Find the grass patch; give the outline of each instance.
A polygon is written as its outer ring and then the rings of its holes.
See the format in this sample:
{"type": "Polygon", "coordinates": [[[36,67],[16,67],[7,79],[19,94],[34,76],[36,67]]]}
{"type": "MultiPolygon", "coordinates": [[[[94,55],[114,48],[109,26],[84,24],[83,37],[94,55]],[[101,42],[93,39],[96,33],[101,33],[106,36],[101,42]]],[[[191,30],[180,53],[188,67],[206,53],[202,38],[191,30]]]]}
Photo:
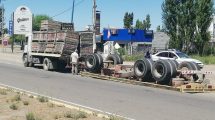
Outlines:
{"type": "Polygon", "coordinates": [[[192,58],[199,60],[205,64],[207,65],[210,64],[215,64],[215,56],[209,55],[211,56],[203,56],[195,55],[191,55],[192,58]]]}
{"type": "Polygon", "coordinates": [[[29,102],[27,101],[23,101],[23,105],[28,106],[29,104],[29,102]]]}
{"type": "Polygon", "coordinates": [[[38,96],[38,101],[42,103],[47,102],[48,102],[48,98],[43,96],[38,96]]]}
{"type": "Polygon", "coordinates": [[[109,120],[124,120],[120,118],[115,116],[109,116],[109,120]]]}
{"type": "Polygon", "coordinates": [[[26,114],[26,120],[36,120],[36,119],[33,113],[30,113],[26,114]]]}
{"type": "Polygon", "coordinates": [[[3,95],[7,95],[7,94],[6,90],[0,89],[0,94],[3,95]]]}
{"type": "Polygon", "coordinates": [[[19,109],[17,108],[19,107],[15,104],[11,104],[13,105],[10,105],[10,109],[15,110],[19,109]]]}
{"type": "Polygon", "coordinates": [[[81,111],[77,111],[79,112],[75,114],[70,112],[66,112],[64,115],[64,117],[69,118],[71,118],[77,120],[83,118],[87,118],[87,113],[81,111]]]}
{"type": "Polygon", "coordinates": [[[144,58],[144,54],[139,54],[137,55],[124,55],[123,57],[124,61],[136,61],[140,59],[143,59],[144,58]]]}
{"type": "Polygon", "coordinates": [[[21,96],[19,95],[15,95],[12,99],[11,101],[13,102],[14,101],[21,101],[21,96]]]}

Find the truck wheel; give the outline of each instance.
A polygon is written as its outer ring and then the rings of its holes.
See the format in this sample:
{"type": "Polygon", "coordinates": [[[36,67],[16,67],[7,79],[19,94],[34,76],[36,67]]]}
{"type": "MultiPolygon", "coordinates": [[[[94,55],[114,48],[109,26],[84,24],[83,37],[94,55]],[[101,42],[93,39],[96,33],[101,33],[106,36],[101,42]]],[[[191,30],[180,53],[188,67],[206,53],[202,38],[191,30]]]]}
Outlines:
{"type": "Polygon", "coordinates": [[[49,71],[51,67],[51,60],[47,58],[46,57],[43,61],[43,68],[45,71],[49,71]]]}
{"type": "Polygon", "coordinates": [[[171,79],[171,77],[172,75],[170,74],[174,72],[171,70],[171,63],[170,65],[169,61],[165,60],[159,60],[155,62],[152,68],[152,75],[153,77],[158,83],[163,84],[169,84],[171,79]]]}
{"type": "Polygon", "coordinates": [[[103,58],[100,54],[96,53],[94,54],[96,58],[98,61],[98,63],[96,67],[95,72],[100,72],[103,67],[103,58]]]}
{"type": "Polygon", "coordinates": [[[114,54],[110,54],[112,55],[108,55],[106,59],[106,61],[113,61],[113,65],[119,64],[119,61],[116,55],[114,54]]]}
{"type": "Polygon", "coordinates": [[[152,61],[148,59],[144,59],[140,60],[137,60],[134,65],[134,75],[139,79],[141,79],[141,81],[150,81],[152,78],[151,70],[153,62],[154,61],[152,61]]]}
{"type": "Polygon", "coordinates": [[[97,71],[96,70],[96,68],[99,63],[98,57],[94,54],[91,54],[87,56],[85,62],[86,69],[91,72],[97,71]]]}
{"type": "Polygon", "coordinates": [[[117,63],[119,64],[123,64],[123,60],[121,56],[118,54],[113,54],[115,55],[117,59],[117,63]]]}
{"type": "Polygon", "coordinates": [[[29,67],[29,63],[27,57],[27,55],[23,55],[23,59],[22,57],[23,61],[24,67],[29,67]]]}
{"type": "MultiPolygon", "coordinates": [[[[185,70],[200,70],[200,68],[201,67],[197,66],[198,65],[192,62],[183,62],[180,64],[179,65],[178,69],[183,71],[183,70],[187,71],[185,70]]],[[[193,74],[192,76],[194,81],[198,80],[199,78],[197,74],[193,74]]],[[[184,78],[188,80],[191,78],[191,75],[183,75],[184,78]]]]}
{"type": "Polygon", "coordinates": [[[168,63],[170,63],[171,71],[171,77],[174,78],[176,77],[177,73],[178,63],[174,60],[168,60],[168,63]]]}

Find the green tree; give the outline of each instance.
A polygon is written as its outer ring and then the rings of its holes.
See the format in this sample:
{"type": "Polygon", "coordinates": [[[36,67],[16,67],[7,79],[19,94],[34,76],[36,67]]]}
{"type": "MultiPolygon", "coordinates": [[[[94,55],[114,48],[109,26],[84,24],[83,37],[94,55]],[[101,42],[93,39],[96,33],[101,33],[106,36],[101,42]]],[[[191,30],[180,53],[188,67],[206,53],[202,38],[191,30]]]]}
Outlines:
{"type": "Polygon", "coordinates": [[[161,28],[159,24],[156,29],[156,32],[161,32],[161,28]]]}
{"type": "Polygon", "coordinates": [[[136,22],[135,29],[143,29],[143,23],[138,19],[136,22]]]}
{"type": "Polygon", "coordinates": [[[52,20],[52,18],[46,15],[37,15],[33,17],[33,31],[39,31],[40,29],[42,19],[43,20],[52,20]]]}
{"type": "Polygon", "coordinates": [[[165,30],[170,37],[169,47],[171,48],[175,48],[181,50],[182,50],[188,53],[193,49],[194,45],[196,49],[197,47],[197,52],[201,54],[202,55],[204,51],[204,49],[210,38],[209,32],[207,31],[212,19],[213,13],[213,0],[165,0],[162,5],[162,9],[163,11],[162,16],[165,29],[165,30]]]}
{"type": "Polygon", "coordinates": [[[149,30],[151,26],[151,23],[150,16],[151,15],[147,14],[146,18],[145,22],[146,20],[146,30],[149,30]]]}
{"type": "Polygon", "coordinates": [[[178,36],[177,26],[178,22],[178,15],[177,17],[178,10],[177,6],[178,2],[175,0],[165,0],[162,5],[162,18],[164,26],[164,28],[167,34],[169,35],[170,39],[169,44],[169,48],[179,49],[180,51],[182,48],[182,42],[181,42],[179,37],[178,36]]]}
{"type": "Polygon", "coordinates": [[[208,31],[207,31],[210,25],[213,18],[213,11],[214,13],[213,5],[213,3],[214,5],[213,0],[197,0],[196,5],[195,3],[196,9],[196,22],[197,26],[196,31],[196,38],[195,45],[197,49],[198,47],[198,53],[201,55],[203,55],[205,47],[206,47],[206,45],[210,39],[210,35],[208,31]]]}
{"type": "Polygon", "coordinates": [[[135,14],[126,12],[123,20],[124,22],[124,28],[127,28],[128,29],[132,28],[134,15],[135,14]]]}

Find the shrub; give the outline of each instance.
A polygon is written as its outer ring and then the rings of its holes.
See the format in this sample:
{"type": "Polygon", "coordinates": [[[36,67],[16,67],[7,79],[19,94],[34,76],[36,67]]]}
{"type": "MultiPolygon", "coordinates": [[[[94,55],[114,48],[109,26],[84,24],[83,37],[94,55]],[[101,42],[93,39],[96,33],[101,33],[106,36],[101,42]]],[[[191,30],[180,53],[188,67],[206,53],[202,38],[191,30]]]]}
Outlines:
{"type": "Polygon", "coordinates": [[[28,101],[23,101],[23,105],[27,105],[25,106],[29,105],[29,102],[28,101]]]}
{"type": "Polygon", "coordinates": [[[6,90],[0,89],[0,94],[3,95],[7,95],[7,94],[6,90]]]}
{"type": "Polygon", "coordinates": [[[15,104],[11,104],[13,105],[10,105],[10,109],[15,110],[19,109],[17,108],[19,107],[15,104]]]}
{"type": "Polygon", "coordinates": [[[12,100],[13,101],[21,101],[21,99],[20,95],[15,95],[12,100]]]}
{"type": "Polygon", "coordinates": [[[33,113],[30,113],[26,114],[26,120],[36,120],[36,119],[33,113]]]}
{"type": "Polygon", "coordinates": [[[44,102],[48,102],[48,98],[43,96],[39,96],[38,98],[39,102],[44,103],[44,102]]]}

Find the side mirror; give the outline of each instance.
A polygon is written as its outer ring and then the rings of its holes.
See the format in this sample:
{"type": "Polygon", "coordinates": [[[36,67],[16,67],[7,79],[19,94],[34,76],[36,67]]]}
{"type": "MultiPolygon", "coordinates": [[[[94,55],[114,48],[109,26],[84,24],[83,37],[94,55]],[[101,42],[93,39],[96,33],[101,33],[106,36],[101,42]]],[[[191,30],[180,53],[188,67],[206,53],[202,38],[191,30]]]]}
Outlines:
{"type": "Polygon", "coordinates": [[[174,58],[175,61],[177,58],[176,56],[172,58],[174,58]]]}

